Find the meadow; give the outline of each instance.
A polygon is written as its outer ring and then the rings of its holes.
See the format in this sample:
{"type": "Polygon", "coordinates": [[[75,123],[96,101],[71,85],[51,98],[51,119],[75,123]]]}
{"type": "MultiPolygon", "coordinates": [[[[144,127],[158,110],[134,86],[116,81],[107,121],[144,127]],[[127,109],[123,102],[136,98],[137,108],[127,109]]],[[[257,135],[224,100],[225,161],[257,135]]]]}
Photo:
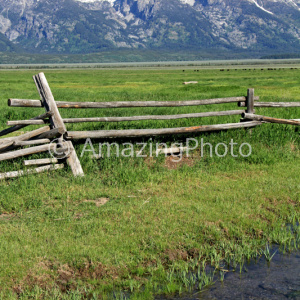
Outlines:
{"type": "MultiPolygon", "coordinates": [[[[34,175],[0,182],[0,298],[10,299],[152,299],[157,295],[174,295],[189,291],[202,290],[216,279],[225,281],[228,270],[239,270],[247,260],[261,256],[271,259],[270,246],[275,243],[287,252],[299,249],[300,189],[299,179],[300,153],[299,129],[294,126],[274,124],[265,124],[250,130],[242,129],[208,134],[188,135],[201,143],[201,139],[214,145],[233,141],[238,144],[249,143],[253,153],[248,157],[201,155],[198,148],[188,157],[184,156],[179,164],[172,162],[172,157],[134,158],[113,156],[95,160],[87,154],[80,158],[85,174],[84,178],[74,178],[68,169],[45,174],[34,175]]],[[[231,68],[227,70],[193,68],[111,69],[46,70],[45,74],[56,100],[72,101],[192,100],[246,95],[248,88],[253,87],[261,101],[300,101],[300,68],[278,68],[271,70],[258,66],[247,70],[231,68]],[[182,85],[184,81],[199,81],[194,85],[182,85]]],[[[7,98],[38,99],[38,94],[32,79],[37,70],[1,70],[0,75],[0,129],[5,129],[7,120],[29,119],[44,112],[43,108],[12,108],[7,106],[7,98]]],[[[76,109],[60,110],[62,117],[91,117],[189,113],[215,110],[238,109],[235,103],[212,106],[168,108],[76,109]]],[[[166,121],[142,121],[118,123],[95,123],[67,124],[68,130],[87,130],[179,127],[223,123],[239,122],[241,116],[228,116],[166,121]]],[[[300,119],[300,108],[256,108],[257,114],[281,118],[300,119]]],[[[141,143],[166,143],[185,142],[187,135],[117,140],[120,144],[128,142],[141,143]]],[[[0,163],[1,172],[23,168],[21,159],[0,163]]],[[[79,157],[84,144],[77,142],[75,147],[79,157]]],[[[29,125],[24,131],[37,128],[29,125]]],[[[92,141],[96,146],[100,141],[92,141]]]]}

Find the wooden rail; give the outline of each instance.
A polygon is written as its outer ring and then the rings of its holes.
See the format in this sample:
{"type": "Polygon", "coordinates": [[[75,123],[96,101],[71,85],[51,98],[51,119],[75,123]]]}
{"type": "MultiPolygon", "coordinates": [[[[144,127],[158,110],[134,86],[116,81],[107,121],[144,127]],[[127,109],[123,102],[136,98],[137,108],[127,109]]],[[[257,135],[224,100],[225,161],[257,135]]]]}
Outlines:
{"type": "Polygon", "coordinates": [[[6,153],[0,154],[0,161],[12,159],[38,153],[50,151],[48,150],[54,150],[56,146],[55,144],[47,144],[45,145],[33,147],[28,148],[14,151],[6,153]]]}
{"type": "MultiPolygon", "coordinates": [[[[300,107],[300,102],[255,102],[254,105],[254,107],[266,107],[272,108],[270,107],[278,108],[283,107],[281,108],[294,107],[300,107]]],[[[245,102],[240,102],[239,105],[239,107],[245,107],[247,106],[245,102]]]]}
{"type": "Polygon", "coordinates": [[[40,128],[21,135],[14,137],[7,138],[3,139],[1,139],[0,146],[0,151],[7,150],[12,150],[17,147],[17,146],[20,142],[27,141],[33,138],[35,138],[46,132],[50,130],[50,128],[49,126],[45,126],[40,128]]]}
{"type": "Polygon", "coordinates": [[[14,145],[19,146],[30,146],[34,145],[49,144],[51,142],[50,139],[39,139],[35,140],[23,141],[15,142],[14,145]]]}
{"type": "Polygon", "coordinates": [[[56,158],[45,158],[47,159],[42,159],[28,160],[24,160],[23,163],[25,166],[40,165],[53,164],[58,163],[59,160],[56,158]]]}
{"type": "MultiPolygon", "coordinates": [[[[202,100],[171,101],[123,101],[117,102],[76,102],[56,101],[57,108],[122,108],[145,107],[171,107],[194,106],[205,105],[230,103],[239,102],[245,102],[247,99],[247,97],[229,97],[227,98],[218,98],[202,100]]],[[[38,100],[12,99],[8,99],[8,106],[15,107],[42,107],[43,105],[42,101],[38,100]]],[[[254,97],[254,100],[259,100],[259,97],[254,97]]]]}
{"type": "MultiPolygon", "coordinates": [[[[21,129],[27,126],[28,125],[16,125],[16,126],[8,128],[4,130],[0,131],[0,136],[3,136],[16,131],[21,129]]],[[[43,120],[51,116],[52,116],[53,113],[51,111],[46,113],[33,118],[30,120],[43,120]]]]}
{"type": "Polygon", "coordinates": [[[50,165],[42,166],[37,168],[26,170],[15,171],[3,173],[0,173],[0,180],[4,179],[20,177],[21,176],[32,174],[35,174],[50,171],[61,169],[65,168],[63,164],[56,164],[54,165],[50,165]]]}
{"type": "Polygon", "coordinates": [[[300,126],[300,121],[293,120],[281,119],[264,116],[247,113],[243,113],[242,116],[244,118],[252,120],[267,122],[272,123],[284,124],[300,126]]]}
{"type": "Polygon", "coordinates": [[[232,129],[241,128],[249,128],[254,127],[262,123],[258,121],[251,121],[253,122],[235,123],[221,124],[190,127],[169,128],[157,129],[141,129],[119,130],[109,130],[87,131],[68,131],[66,137],[68,139],[72,140],[92,138],[96,139],[103,138],[136,137],[151,136],[166,135],[183,134],[205,132],[216,131],[232,129]]]}
{"type": "MultiPolygon", "coordinates": [[[[153,120],[170,120],[188,118],[197,118],[217,116],[221,116],[240,115],[245,111],[243,110],[230,110],[226,111],[207,112],[199,113],[184,114],[172,115],[148,115],[142,116],[120,117],[106,117],[84,118],[69,118],[63,119],[64,124],[71,123],[94,122],[119,122],[130,121],[153,120]]],[[[15,121],[8,121],[6,125],[42,125],[48,122],[44,120],[17,120],[15,121]]]]}

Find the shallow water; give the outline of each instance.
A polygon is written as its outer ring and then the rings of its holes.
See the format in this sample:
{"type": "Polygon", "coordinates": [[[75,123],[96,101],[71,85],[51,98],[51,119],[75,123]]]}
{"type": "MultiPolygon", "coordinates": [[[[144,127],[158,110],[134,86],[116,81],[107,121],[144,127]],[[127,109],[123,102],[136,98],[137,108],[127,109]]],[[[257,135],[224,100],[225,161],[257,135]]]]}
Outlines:
{"type": "MultiPolygon", "coordinates": [[[[263,258],[245,265],[242,272],[240,273],[239,269],[235,272],[230,272],[226,274],[223,283],[219,280],[212,286],[201,292],[195,292],[195,293],[166,298],[164,299],[180,299],[184,300],[201,299],[285,299],[300,299],[300,251],[295,252],[288,254],[283,254],[277,251],[269,264],[264,258],[263,258]]],[[[276,250],[272,249],[272,253],[276,250]]]]}

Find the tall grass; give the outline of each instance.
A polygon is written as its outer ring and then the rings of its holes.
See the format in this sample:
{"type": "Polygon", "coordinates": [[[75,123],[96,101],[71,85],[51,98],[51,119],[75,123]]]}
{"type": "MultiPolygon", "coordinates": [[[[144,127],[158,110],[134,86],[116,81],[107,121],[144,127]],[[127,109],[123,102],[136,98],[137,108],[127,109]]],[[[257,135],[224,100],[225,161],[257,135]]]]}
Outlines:
{"type": "MultiPolygon", "coordinates": [[[[239,270],[247,260],[263,254],[271,260],[272,254],[265,245],[279,244],[285,252],[299,248],[299,229],[287,230],[286,224],[296,225],[299,219],[299,132],[295,127],[275,124],[265,124],[252,130],[240,130],[188,136],[215,145],[220,142],[229,143],[232,138],[237,144],[250,143],[254,152],[248,157],[209,157],[207,150],[202,158],[198,148],[179,165],[169,164],[170,158],[139,158],[113,157],[95,160],[84,154],[81,161],[86,177],[73,179],[70,169],[0,182],[0,290],[2,297],[78,299],[83,296],[96,299],[100,295],[105,299],[152,299],[154,294],[171,294],[193,289],[201,289],[213,282],[214,274],[207,266],[211,265],[216,271],[225,272],[227,265],[239,270]],[[110,200],[100,207],[97,201],[102,197],[110,200]]],[[[300,70],[262,71],[258,69],[249,71],[189,70],[125,70],[48,70],[46,76],[56,100],[79,101],[190,100],[246,95],[247,88],[254,87],[262,101],[300,101],[298,82],[300,70]],[[182,81],[197,80],[198,85],[184,86],[182,81]]],[[[1,102],[0,128],[4,128],[7,120],[28,119],[42,113],[44,109],[10,108],[6,105],[7,98],[38,99],[31,76],[36,72],[27,70],[16,72],[2,71],[0,78],[1,102]]],[[[235,122],[239,122],[239,116],[169,121],[153,121],[118,123],[92,123],[68,125],[68,130],[83,130],[139,128],[161,128],[235,122]]],[[[79,117],[182,113],[230,109],[237,109],[235,104],[203,107],[78,110],[61,110],[62,117],[79,117]]],[[[299,118],[300,109],[257,109],[256,113],[281,118],[299,118]]],[[[131,140],[135,142],[165,142],[185,142],[185,136],[167,136],[131,140]]],[[[1,171],[22,169],[22,159],[0,163],[1,171]]],[[[84,145],[75,143],[76,152],[80,155],[84,145]]],[[[132,139],[120,139],[118,143],[128,142],[132,139]]]]}

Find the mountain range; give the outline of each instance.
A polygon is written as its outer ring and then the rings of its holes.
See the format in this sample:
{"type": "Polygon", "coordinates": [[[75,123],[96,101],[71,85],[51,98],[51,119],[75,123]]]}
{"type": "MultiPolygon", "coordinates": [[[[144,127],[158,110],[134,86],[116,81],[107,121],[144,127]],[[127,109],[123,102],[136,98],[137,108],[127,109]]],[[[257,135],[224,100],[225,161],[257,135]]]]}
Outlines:
{"type": "Polygon", "coordinates": [[[0,0],[0,52],[61,53],[88,53],[104,51],[112,49],[177,49],[181,51],[185,49],[217,51],[255,51],[263,53],[300,52],[300,0],[127,0],[0,0]]]}

